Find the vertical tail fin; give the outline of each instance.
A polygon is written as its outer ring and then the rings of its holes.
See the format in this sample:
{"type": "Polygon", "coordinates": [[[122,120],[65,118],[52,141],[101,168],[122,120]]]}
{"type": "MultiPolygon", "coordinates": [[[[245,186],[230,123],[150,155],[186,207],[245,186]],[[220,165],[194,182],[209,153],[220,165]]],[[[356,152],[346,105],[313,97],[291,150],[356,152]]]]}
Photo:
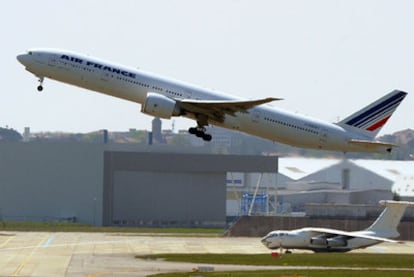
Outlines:
{"type": "Polygon", "coordinates": [[[414,202],[400,201],[396,201],[386,200],[388,201],[381,200],[380,203],[386,206],[384,210],[376,220],[371,226],[366,229],[370,231],[374,231],[378,233],[386,234],[390,234],[390,237],[397,237],[399,234],[397,230],[397,227],[405,211],[408,206],[414,206],[414,202]]]}
{"type": "Polygon", "coordinates": [[[394,90],[366,107],[337,123],[337,124],[345,129],[349,130],[353,132],[361,134],[373,140],[375,137],[405,97],[407,93],[399,90],[394,90]]]}

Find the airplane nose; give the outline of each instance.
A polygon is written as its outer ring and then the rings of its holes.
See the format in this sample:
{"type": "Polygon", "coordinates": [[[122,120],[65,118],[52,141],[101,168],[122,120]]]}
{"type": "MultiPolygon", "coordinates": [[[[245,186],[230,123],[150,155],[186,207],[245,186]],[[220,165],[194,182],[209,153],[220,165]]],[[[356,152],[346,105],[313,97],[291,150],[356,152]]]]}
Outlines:
{"type": "Polygon", "coordinates": [[[29,58],[28,56],[30,55],[26,54],[18,54],[20,55],[16,55],[18,56],[16,57],[18,61],[22,64],[26,66],[29,64],[29,58]]]}

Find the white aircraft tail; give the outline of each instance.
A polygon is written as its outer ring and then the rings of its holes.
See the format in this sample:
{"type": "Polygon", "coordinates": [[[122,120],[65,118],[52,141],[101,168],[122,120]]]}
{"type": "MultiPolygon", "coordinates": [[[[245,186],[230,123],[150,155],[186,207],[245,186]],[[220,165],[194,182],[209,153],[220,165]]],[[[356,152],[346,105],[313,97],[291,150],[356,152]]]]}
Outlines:
{"type": "Polygon", "coordinates": [[[405,211],[408,206],[414,206],[414,202],[401,201],[381,200],[379,204],[385,205],[385,209],[371,226],[366,229],[369,231],[373,231],[378,233],[387,234],[393,234],[392,237],[397,237],[399,234],[397,230],[397,227],[405,211]]]}
{"type": "Polygon", "coordinates": [[[399,90],[394,90],[371,104],[341,121],[336,124],[340,126],[355,133],[358,133],[372,140],[378,133],[405,97],[407,93],[399,90]]]}

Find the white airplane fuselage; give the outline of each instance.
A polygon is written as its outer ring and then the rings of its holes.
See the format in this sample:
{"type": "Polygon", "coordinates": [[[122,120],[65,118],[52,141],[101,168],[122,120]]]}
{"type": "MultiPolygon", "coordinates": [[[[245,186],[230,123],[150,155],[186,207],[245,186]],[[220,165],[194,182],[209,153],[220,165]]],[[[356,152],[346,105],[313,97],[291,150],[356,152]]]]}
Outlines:
{"type": "Polygon", "coordinates": [[[397,227],[407,207],[414,206],[414,202],[385,200],[381,200],[380,204],[385,206],[385,208],[375,221],[369,227],[364,230],[356,231],[346,231],[335,229],[315,227],[308,227],[292,230],[278,230],[272,231],[262,238],[261,242],[268,248],[273,250],[278,249],[298,249],[311,250],[315,252],[346,252],[355,249],[368,247],[382,242],[401,243],[392,239],[400,236],[397,227]]]}
{"type": "MultiPolygon", "coordinates": [[[[149,92],[160,94],[172,99],[215,100],[244,100],[234,96],[163,77],[136,69],[108,62],[88,56],[66,51],[56,50],[39,49],[28,52],[31,54],[18,55],[18,60],[25,65],[26,69],[40,78],[45,77],[80,87],[138,103],[143,104],[149,92]]],[[[298,147],[349,152],[389,152],[388,148],[380,146],[374,149],[364,147],[360,145],[348,143],[350,139],[368,139],[360,134],[346,130],[340,126],[305,116],[286,111],[273,107],[268,104],[264,104],[252,108],[245,112],[238,112],[233,115],[226,114],[223,122],[218,122],[208,119],[208,123],[226,128],[243,132],[271,140],[298,147]]],[[[184,114],[184,116],[195,119],[191,114],[184,114]]]]}
{"type": "Polygon", "coordinates": [[[357,236],[366,236],[395,237],[399,234],[394,234],[381,233],[370,231],[361,231],[349,232],[356,236],[347,240],[343,240],[339,237],[335,238],[321,238],[318,241],[318,233],[313,232],[310,228],[306,228],[289,231],[278,231],[278,235],[263,241],[266,247],[273,250],[281,248],[284,249],[292,249],[311,250],[317,252],[346,252],[354,249],[365,248],[382,242],[357,236]]]}

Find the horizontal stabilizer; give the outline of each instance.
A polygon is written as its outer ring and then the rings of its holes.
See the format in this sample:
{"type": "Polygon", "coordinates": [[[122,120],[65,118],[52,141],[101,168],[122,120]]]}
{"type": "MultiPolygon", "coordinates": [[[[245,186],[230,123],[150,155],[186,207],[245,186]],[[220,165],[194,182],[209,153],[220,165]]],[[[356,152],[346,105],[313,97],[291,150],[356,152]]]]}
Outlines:
{"type": "Polygon", "coordinates": [[[387,143],[375,141],[361,140],[352,139],[347,143],[352,144],[364,149],[368,152],[372,152],[376,153],[381,152],[386,152],[390,153],[391,152],[393,148],[397,148],[398,146],[394,144],[387,143]]]}
{"type": "Polygon", "coordinates": [[[361,140],[357,139],[353,139],[349,141],[349,143],[367,147],[367,148],[374,147],[398,147],[398,145],[393,144],[379,141],[361,140]]]}

